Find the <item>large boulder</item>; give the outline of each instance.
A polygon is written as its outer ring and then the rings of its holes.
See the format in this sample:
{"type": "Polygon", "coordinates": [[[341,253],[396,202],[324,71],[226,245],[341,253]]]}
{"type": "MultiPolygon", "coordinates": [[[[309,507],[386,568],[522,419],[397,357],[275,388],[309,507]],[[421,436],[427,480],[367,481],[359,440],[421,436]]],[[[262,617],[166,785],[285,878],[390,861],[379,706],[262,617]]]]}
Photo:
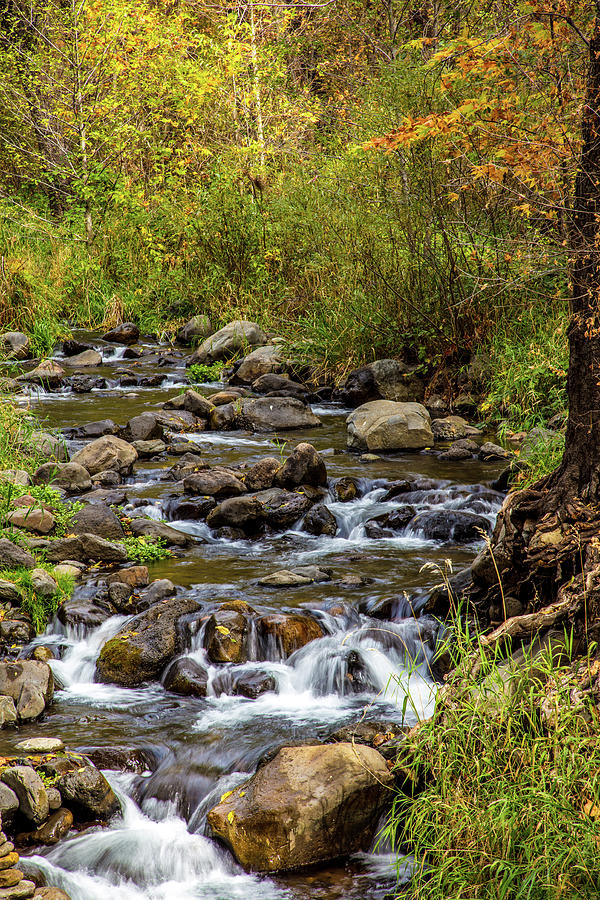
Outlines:
{"type": "Polygon", "coordinates": [[[345,405],[355,407],[377,399],[384,399],[399,402],[411,402],[423,400],[425,388],[424,382],[415,373],[415,368],[397,360],[384,359],[377,360],[370,364],[350,372],[338,394],[339,398],[345,405]]]}
{"type": "Polygon", "coordinates": [[[390,786],[392,779],[384,758],[375,750],[364,745],[337,744],[283,748],[248,781],[237,787],[209,812],[208,821],[213,833],[228,845],[241,865],[248,871],[273,872],[301,868],[369,849],[382,813],[391,800],[390,786]]]}
{"type": "Polygon", "coordinates": [[[209,364],[232,357],[239,351],[250,347],[261,346],[267,344],[267,337],[257,324],[242,320],[237,320],[232,322],[212,335],[206,338],[188,360],[188,365],[197,364],[209,364]]]}
{"type": "Polygon", "coordinates": [[[127,322],[119,325],[109,331],[103,335],[103,340],[109,342],[125,344],[135,344],[139,338],[140,334],[138,326],[131,322],[127,322]]]}
{"type": "Polygon", "coordinates": [[[28,358],[30,346],[29,338],[26,334],[17,331],[18,332],[6,332],[0,335],[0,349],[8,359],[20,360],[28,358]]]}
{"type": "Polygon", "coordinates": [[[177,333],[177,340],[185,344],[189,344],[199,339],[204,339],[210,336],[213,332],[212,326],[209,317],[204,314],[198,314],[190,319],[177,333]]]}
{"type": "Polygon", "coordinates": [[[23,720],[36,718],[43,713],[46,706],[52,699],[54,691],[54,682],[52,672],[47,663],[35,660],[21,660],[13,662],[3,659],[0,663],[0,695],[11,697],[15,704],[19,718],[23,720]]]}
{"type": "Polygon", "coordinates": [[[52,360],[45,360],[36,367],[30,371],[19,376],[16,381],[37,384],[50,389],[58,387],[66,376],[65,370],[59,364],[52,360]]]}
{"type": "Polygon", "coordinates": [[[75,811],[85,818],[89,818],[90,814],[95,818],[107,819],[121,807],[114,792],[105,777],[95,766],[88,764],[68,772],[61,776],[57,784],[63,801],[74,807],[75,811]]]}
{"type": "Polygon", "coordinates": [[[251,384],[262,376],[273,373],[277,373],[281,370],[283,363],[280,349],[274,345],[267,345],[258,348],[246,356],[242,361],[231,380],[231,383],[238,384],[251,384]]]}
{"type": "Polygon", "coordinates": [[[327,471],[323,459],[311,444],[303,442],[297,445],[278,471],[276,477],[276,484],[287,487],[296,487],[304,484],[314,486],[325,486],[327,482],[327,471]]]}
{"type": "Polygon", "coordinates": [[[434,438],[431,428],[430,417],[424,406],[419,403],[409,403],[380,400],[364,404],[349,415],[346,421],[348,428],[347,443],[349,448],[370,451],[387,450],[422,449],[433,444],[434,438]]]}
{"type": "Polygon", "coordinates": [[[178,627],[179,619],[196,612],[199,608],[198,602],[190,598],[175,598],[155,605],[129,621],[121,631],[102,646],[96,665],[96,672],[99,681],[119,684],[125,686],[136,686],[146,681],[157,679],[169,661],[184,649],[183,636],[178,627]]]}
{"type": "Polygon", "coordinates": [[[121,473],[128,473],[138,457],[136,450],[127,442],[113,435],[106,435],[93,441],[75,454],[72,460],[85,468],[92,475],[108,470],[112,470],[121,473]]]}
{"type": "Polygon", "coordinates": [[[263,397],[255,399],[245,399],[240,402],[239,417],[242,425],[256,432],[266,432],[310,428],[321,426],[321,421],[312,411],[310,407],[297,398],[267,397],[263,397]]]}
{"type": "Polygon", "coordinates": [[[183,479],[184,491],[190,494],[204,496],[224,497],[240,495],[245,492],[244,484],[232,471],[219,466],[192,474],[183,479]]]}

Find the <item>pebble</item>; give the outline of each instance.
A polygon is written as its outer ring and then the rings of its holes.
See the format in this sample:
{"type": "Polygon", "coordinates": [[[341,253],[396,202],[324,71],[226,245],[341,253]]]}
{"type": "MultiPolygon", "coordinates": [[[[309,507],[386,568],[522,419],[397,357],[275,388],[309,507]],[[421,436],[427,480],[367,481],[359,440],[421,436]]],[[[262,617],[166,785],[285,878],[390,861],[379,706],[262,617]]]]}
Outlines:
{"type": "Polygon", "coordinates": [[[24,740],[17,743],[15,748],[26,753],[50,753],[64,750],[65,746],[62,740],[57,738],[45,737],[38,737],[24,740]]]}

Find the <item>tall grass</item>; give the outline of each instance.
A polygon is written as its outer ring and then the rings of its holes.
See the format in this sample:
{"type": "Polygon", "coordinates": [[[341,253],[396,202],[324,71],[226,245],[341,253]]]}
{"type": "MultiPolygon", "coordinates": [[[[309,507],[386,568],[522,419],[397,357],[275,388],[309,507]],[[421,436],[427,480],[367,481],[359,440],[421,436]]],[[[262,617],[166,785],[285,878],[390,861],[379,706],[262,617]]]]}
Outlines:
{"type": "MultiPolygon", "coordinates": [[[[422,900],[557,900],[561,898],[594,898],[600,895],[600,866],[597,859],[600,840],[600,722],[593,691],[579,705],[573,704],[574,677],[565,677],[562,660],[545,653],[522,655],[517,666],[497,657],[484,665],[484,681],[470,677],[468,661],[483,650],[463,633],[453,653],[464,674],[453,695],[406,745],[397,762],[397,771],[405,779],[406,791],[397,795],[387,835],[400,852],[410,853],[415,859],[414,878],[401,897],[422,900]],[[554,686],[556,715],[549,719],[540,714],[548,683],[554,686]]],[[[591,663],[591,673],[597,673],[598,665],[591,663]]]]}

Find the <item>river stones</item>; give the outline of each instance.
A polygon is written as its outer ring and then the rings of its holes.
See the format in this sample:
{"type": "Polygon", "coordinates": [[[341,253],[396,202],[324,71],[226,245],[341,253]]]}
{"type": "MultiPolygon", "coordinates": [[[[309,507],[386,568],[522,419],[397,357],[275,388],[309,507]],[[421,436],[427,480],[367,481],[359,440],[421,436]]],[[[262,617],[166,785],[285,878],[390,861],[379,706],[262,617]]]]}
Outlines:
{"type": "Polygon", "coordinates": [[[44,822],[49,816],[49,804],[45,786],[40,776],[31,766],[17,765],[3,770],[1,777],[3,782],[15,793],[19,801],[19,809],[27,818],[37,824],[44,822]]]}
{"type": "Polygon", "coordinates": [[[301,485],[322,486],[327,485],[327,472],[325,463],[320,455],[311,444],[304,442],[297,445],[277,472],[275,481],[279,485],[285,487],[296,487],[301,485]]]}
{"type": "Polygon", "coordinates": [[[340,401],[347,406],[356,407],[374,400],[383,399],[398,402],[422,401],[425,393],[425,384],[415,372],[415,368],[398,360],[382,359],[350,372],[337,395],[340,401]]]}
{"type": "Polygon", "coordinates": [[[224,497],[236,496],[244,493],[246,489],[242,482],[233,471],[219,466],[192,474],[183,479],[183,488],[186,493],[205,496],[224,497]]]}
{"type": "Polygon", "coordinates": [[[331,576],[329,572],[321,569],[317,566],[305,566],[303,567],[296,567],[291,570],[279,570],[269,575],[263,577],[258,581],[258,585],[276,588],[305,586],[317,582],[326,582],[331,580],[331,576]]]}
{"type": "Polygon", "coordinates": [[[180,657],[172,662],[165,671],[162,681],[165,689],[181,695],[188,696],[205,697],[207,692],[208,678],[208,671],[194,660],[188,657],[180,657]]]}
{"type": "Polygon", "coordinates": [[[109,585],[116,582],[127,584],[133,588],[144,587],[149,584],[149,574],[148,567],[144,565],[135,565],[127,568],[123,568],[112,574],[106,579],[109,585]]]}
{"type": "Polygon", "coordinates": [[[336,482],[333,489],[337,500],[340,502],[345,503],[350,502],[357,498],[358,494],[358,487],[355,479],[345,475],[336,482]]]}
{"type": "Polygon", "coordinates": [[[69,560],[84,562],[125,563],[127,559],[127,552],[122,544],[111,542],[90,533],[85,533],[77,536],[62,538],[50,541],[45,549],[46,559],[50,562],[62,562],[69,560]]]}
{"type": "Polygon", "coordinates": [[[248,658],[248,640],[250,632],[249,618],[246,611],[246,604],[242,607],[237,604],[225,604],[210,617],[205,627],[204,644],[209,660],[214,663],[239,663],[246,662],[248,658]]]}
{"type": "Polygon", "coordinates": [[[24,333],[16,331],[6,332],[0,335],[0,345],[2,352],[6,358],[16,360],[26,359],[29,355],[30,343],[29,337],[24,333]]]}
{"type": "Polygon", "coordinates": [[[45,737],[36,737],[20,741],[15,745],[15,749],[25,754],[31,753],[34,754],[41,754],[52,753],[64,750],[65,745],[59,738],[45,737]]]}
{"type": "Polygon", "coordinates": [[[138,326],[131,322],[127,322],[121,324],[110,330],[103,335],[103,340],[108,342],[124,344],[128,345],[136,343],[139,339],[140,333],[138,326]]]}
{"type": "Polygon", "coordinates": [[[243,481],[245,486],[248,491],[261,491],[272,487],[275,482],[275,477],[281,466],[280,461],[274,457],[267,457],[260,460],[247,470],[243,477],[243,481]]]}
{"type": "Polygon", "coordinates": [[[133,518],[130,523],[130,528],[134,536],[139,537],[141,536],[153,539],[161,539],[165,541],[167,546],[186,547],[194,543],[194,537],[172,528],[163,522],[159,522],[148,518],[141,517],[139,518],[133,518]]]}
{"type": "Polygon", "coordinates": [[[276,487],[267,490],[239,497],[228,498],[214,508],[207,518],[207,524],[212,528],[232,527],[240,529],[249,534],[256,533],[264,522],[276,530],[283,530],[298,521],[311,507],[311,502],[303,492],[290,492],[276,487]]]}
{"type": "Polygon", "coordinates": [[[270,614],[259,618],[256,623],[257,632],[263,648],[264,658],[275,660],[285,659],[297,650],[314,640],[324,636],[324,630],[317,621],[309,616],[297,614],[270,614]]]}
{"type": "Polygon", "coordinates": [[[44,710],[46,706],[52,699],[54,691],[54,682],[51,669],[46,663],[35,660],[21,660],[13,662],[6,660],[0,660],[0,694],[9,697],[14,701],[18,715],[21,720],[37,718],[44,710]]]}
{"type": "Polygon", "coordinates": [[[133,464],[137,459],[138,455],[134,448],[127,442],[113,435],[105,435],[93,441],[73,456],[72,461],[82,465],[92,476],[107,470],[111,470],[121,473],[127,473],[131,471],[133,464]]]}
{"type": "Polygon", "coordinates": [[[0,781],[0,816],[3,827],[10,827],[14,819],[16,813],[19,807],[19,800],[15,792],[5,784],[0,781]]]}
{"type": "Polygon", "coordinates": [[[95,766],[88,764],[66,773],[60,777],[57,783],[63,802],[68,803],[79,816],[83,818],[91,816],[95,818],[107,819],[119,810],[120,804],[114,792],[105,777],[95,766]]]}
{"type": "Polygon", "coordinates": [[[412,520],[412,529],[422,533],[425,538],[442,542],[468,543],[483,540],[484,536],[490,533],[491,527],[489,520],[482,516],[467,511],[457,510],[424,511],[412,520]]]}
{"type": "Polygon", "coordinates": [[[6,521],[15,527],[27,531],[42,535],[48,534],[53,530],[55,523],[54,515],[43,507],[34,505],[38,502],[31,498],[32,505],[24,505],[8,514],[6,521]]]}
{"type": "Polygon", "coordinates": [[[284,361],[281,355],[281,349],[274,345],[267,345],[258,348],[243,358],[239,366],[230,380],[232,384],[252,384],[261,376],[281,371],[284,361]]]}
{"type": "Polygon", "coordinates": [[[208,822],[214,834],[226,843],[242,866],[248,871],[274,872],[300,868],[369,849],[382,813],[391,799],[390,787],[392,778],[384,758],[374,748],[348,743],[283,748],[248,781],[237,787],[208,813],[208,822]]]}
{"type": "Polygon", "coordinates": [[[165,507],[165,512],[169,519],[173,521],[184,520],[204,520],[216,505],[216,500],[212,497],[183,497],[166,502],[165,507]]]}
{"type": "Polygon", "coordinates": [[[473,427],[463,418],[459,416],[452,415],[447,417],[434,419],[431,423],[431,427],[436,441],[455,441],[478,435],[480,431],[473,427]]]}
{"type": "Polygon", "coordinates": [[[34,896],[35,900],[71,900],[70,897],[64,890],[51,886],[37,888],[34,896]]]}
{"type": "Polygon", "coordinates": [[[69,454],[64,439],[56,437],[55,435],[42,431],[34,431],[28,438],[24,449],[34,454],[39,457],[54,461],[69,461],[69,454]]]}
{"type": "Polygon", "coordinates": [[[187,389],[181,397],[181,405],[179,408],[189,412],[201,419],[205,420],[209,420],[214,407],[212,400],[207,399],[198,392],[192,389],[187,389]]]}
{"type": "Polygon", "coordinates": [[[111,508],[99,503],[84,505],[73,517],[70,529],[74,534],[93,534],[108,540],[122,540],[125,536],[121,522],[119,518],[111,508]]]}
{"type": "Polygon", "coordinates": [[[74,819],[73,813],[68,809],[64,807],[60,807],[53,812],[47,820],[35,830],[18,834],[16,839],[19,846],[30,844],[35,845],[42,844],[47,846],[51,846],[57,843],[68,834],[73,825],[74,819]]]}
{"type": "Polygon", "coordinates": [[[9,569],[18,567],[22,567],[30,569],[34,567],[35,561],[32,555],[27,551],[5,538],[0,538],[0,567],[9,569]]]}
{"type": "Polygon", "coordinates": [[[317,536],[323,535],[334,536],[337,532],[338,528],[336,518],[324,504],[316,504],[305,516],[302,527],[305,532],[317,536]]]}
{"type": "Polygon", "coordinates": [[[252,346],[259,346],[267,344],[267,337],[257,324],[244,320],[236,320],[205,339],[191,356],[188,361],[188,365],[198,364],[209,364],[230,358],[239,351],[252,346]]]}
{"type": "Polygon", "coordinates": [[[58,388],[66,376],[66,372],[59,364],[52,360],[45,360],[32,370],[17,377],[17,381],[22,382],[36,384],[44,387],[48,389],[58,388]]]}
{"type": "Polygon", "coordinates": [[[50,484],[63,489],[71,493],[82,493],[91,489],[92,484],[89,473],[84,467],[75,462],[60,463],[54,462],[45,463],[36,470],[33,476],[33,481],[35,485],[50,484]]]}
{"type": "Polygon", "coordinates": [[[102,357],[100,353],[94,349],[90,348],[70,357],[65,360],[65,364],[74,368],[89,368],[98,366],[102,364],[102,357]]]}
{"type": "Polygon", "coordinates": [[[304,385],[298,382],[291,380],[287,375],[270,373],[259,376],[251,385],[252,389],[255,393],[262,394],[282,396],[294,396],[301,399],[309,393],[309,389],[304,385]]]}
{"type": "Polygon", "coordinates": [[[348,429],[347,442],[349,448],[370,451],[387,450],[422,449],[433,444],[434,438],[431,428],[429,413],[421,403],[408,403],[380,400],[364,404],[350,414],[346,420],[348,429]]]}
{"type": "Polygon", "coordinates": [[[493,461],[510,459],[514,458],[514,453],[498,445],[488,441],[483,444],[479,449],[479,458],[483,461],[493,461]]]}
{"type": "Polygon", "coordinates": [[[204,339],[208,337],[214,332],[208,315],[204,314],[198,314],[190,319],[177,333],[177,340],[185,344],[190,344],[196,339],[204,339]]]}
{"type": "Polygon", "coordinates": [[[173,598],[164,603],[158,603],[131,619],[121,631],[102,646],[96,665],[96,674],[99,681],[113,683],[125,686],[136,686],[146,681],[157,679],[167,664],[175,655],[183,650],[183,636],[178,626],[180,618],[196,613],[199,609],[198,602],[190,598],[173,598]]]}
{"type": "Polygon", "coordinates": [[[120,433],[122,439],[131,443],[138,441],[148,441],[162,438],[164,431],[163,426],[158,422],[155,414],[149,412],[145,412],[129,419],[127,423],[120,433]]]}
{"type": "Polygon", "coordinates": [[[320,427],[322,423],[307,404],[296,398],[272,398],[262,397],[254,400],[250,399],[242,399],[239,416],[243,424],[256,432],[265,432],[291,430],[295,429],[320,427]]]}
{"type": "Polygon", "coordinates": [[[27,471],[19,469],[5,469],[0,471],[0,484],[10,484],[22,486],[29,486],[32,482],[30,475],[27,471]]]}

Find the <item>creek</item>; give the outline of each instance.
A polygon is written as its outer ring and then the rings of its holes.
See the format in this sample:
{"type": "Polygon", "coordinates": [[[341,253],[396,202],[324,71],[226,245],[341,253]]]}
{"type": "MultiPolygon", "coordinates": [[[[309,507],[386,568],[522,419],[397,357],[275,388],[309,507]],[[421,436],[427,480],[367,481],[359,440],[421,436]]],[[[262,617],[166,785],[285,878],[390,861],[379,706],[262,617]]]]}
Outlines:
{"type": "MultiPolygon", "coordinates": [[[[107,760],[117,747],[136,752],[143,772],[104,771],[122,801],[123,813],[106,828],[91,828],[22,860],[28,871],[38,871],[77,900],[332,900],[382,900],[396,885],[395,859],[383,847],[322,870],[271,878],[246,875],[226,849],[209,838],[205,816],[221,795],[251,775],[266,752],[289,743],[323,740],[339,728],[370,720],[410,725],[433,710],[437,688],[430,666],[438,637],[438,624],[430,617],[414,618],[404,598],[441,580],[434,567],[461,569],[474,558],[478,545],[438,544],[407,528],[391,537],[368,538],[364,523],[397,507],[397,500],[384,500],[388,483],[413,475],[435,481],[409,498],[418,510],[472,508],[493,522],[502,499],[487,490],[503,464],[442,461],[429,453],[393,453],[369,462],[346,451],[345,410],[331,402],[312,406],[324,427],[275,436],[233,432],[186,433],[209,464],[252,463],[266,456],[283,456],[304,439],[324,454],[330,483],[349,474],[359,481],[359,498],[342,504],[331,491],[325,502],[339,523],[336,537],[315,537],[302,531],[299,522],[285,532],[253,541],[216,539],[204,522],[182,520],[168,523],[194,536],[196,543],[182,554],[150,565],[150,577],[171,579],[180,591],[205,602],[241,598],[261,613],[307,608],[321,620],[327,634],[283,660],[263,646],[244,665],[210,665],[202,645],[202,630],[189,636],[187,653],[210,670],[207,698],[180,697],[155,684],[133,689],[94,682],[95,662],[102,644],[122,627],[127,618],[115,615],[94,630],[53,623],[35,642],[55,649],[58,658],[51,663],[59,687],[52,708],[42,722],[0,734],[0,752],[9,754],[17,740],[36,735],[58,735],[70,749],[83,753],[105,749],[107,760]],[[260,586],[258,580],[275,571],[316,564],[330,572],[332,580],[291,589],[260,586]],[[225,693],[226,681],[241,671],[269,673],[277,687],[253,700],[225,693]],[[366,679],[360,692],[347,693],[346,667],[349,653],[359,660],[366,679]]],[[[130,417],[155,408],[187,385],[183,358],[158,355],[166,349],[146,340],[140,360],[123,360],[123,349],[103,344],[94,333],[80,332],[76,337],[90,341],[103,352],[103,365],[91,371],[106,379],[107,387],[87,393],[32,391],[29,405],[52,429],[69,429],[108,417],[122,426],[130,417]],[[122,370],[143,376],[162,376],[160,385],[120,387],[122,370]]],[[[157,461],[139,460],[123,487],[128,498],[123,513],[139,512],[163,520],[175,484],[161,478],[176,459],[168,455],[157,461]]],[[[210,383],[199,388],[207,397],[224,386],[210,383]]],[[[71,453],[84,442],[69,440],[71,453]]]]}

